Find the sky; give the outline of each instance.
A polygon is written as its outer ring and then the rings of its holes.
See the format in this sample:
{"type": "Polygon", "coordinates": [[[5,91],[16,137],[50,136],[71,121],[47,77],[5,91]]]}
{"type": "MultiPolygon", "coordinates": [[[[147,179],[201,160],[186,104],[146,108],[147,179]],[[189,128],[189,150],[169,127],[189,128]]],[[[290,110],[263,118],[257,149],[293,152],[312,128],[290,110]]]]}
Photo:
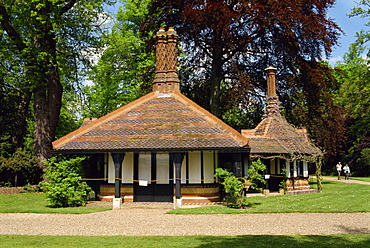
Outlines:
{"type": "Polygon", "coordinates": [[[361,29],[366,30],[370,29],[365,25],[369,19],[365,19],[358,17],[350,17],[346,16],[351,12],[351,9],[358,5],[352,0],[337,0],[334,8],[329,10],[328,17],[333,18],[334,20],[341,28],[345,33],[339,40],[340,46],[334,47],[331,57],[329,59],[330,64],[333,65],[338,61],[342,60],[344,54],[347,52],[350,45],[352,43],[356,40],[355,36],[357,31],[358,33],[361,29]]]}

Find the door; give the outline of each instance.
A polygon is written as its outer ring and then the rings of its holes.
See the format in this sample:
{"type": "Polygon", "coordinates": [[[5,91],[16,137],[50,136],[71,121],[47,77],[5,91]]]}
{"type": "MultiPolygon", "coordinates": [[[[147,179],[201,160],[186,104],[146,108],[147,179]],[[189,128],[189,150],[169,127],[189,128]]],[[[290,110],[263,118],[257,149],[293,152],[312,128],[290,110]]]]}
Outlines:
{"type": "Polygon", "coordinates": [[[135,180],[134,187],[134,202],[173,202],[173,181],[169,179],[173,172],[172,166],[170,166],[170,161],[168,153],[140,153],[136,155],[134,176],[135,180]]]}

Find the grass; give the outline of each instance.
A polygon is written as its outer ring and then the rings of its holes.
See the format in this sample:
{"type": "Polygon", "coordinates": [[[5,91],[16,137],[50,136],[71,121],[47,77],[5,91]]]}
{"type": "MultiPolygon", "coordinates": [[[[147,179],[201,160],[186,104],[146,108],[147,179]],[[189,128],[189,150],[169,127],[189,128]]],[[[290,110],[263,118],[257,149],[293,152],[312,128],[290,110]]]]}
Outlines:
{"type": "Polygon", "coordinates": [[[42,193],[19,193],[21,194],[5,195],[0,195],[0,213],[38,213],[73,214],[83,214],[101,211],[105,211],[109,209],[102,208],[78,207],[58,208],[54,208],[48,207],[48,203],[44,194],[42,193]]]}
{"type": "MultiPolygon", "coordinates": [[[[350,176],[350,179],[357,180],[361,181],[370,182],[370,177],[354,177],[350,176]]],[[[326,177],[337,178],[337,175],[326,175],[328,176],[323,176],[326,177]]],[[[342,172],[341,178],[344,179],[344,176],[342,172]]]]}
{"type": "Polygon", "coordinates": [[[368,182],[370,182],[370,177],[350,177],[350,179],[363,181],[368,182]]]}
{"type": "MultiPolygon", "coordinates": [[[[249,198],[250,209],[233,209],[222,206],[213,206],[197,208],[193,208],[175,209],[167,212],[173,214],[228,214],[251,213],[292,213],[296,212],[317,213],[342,213],[365,212],[370,212],[370,202],[367,198],[370,192],[370,185],[352,184],[348,184],[341,182],[324,180],[323,183],[324,188],[323,193],[298,195],[285,195],[269,197],[253,197],[249,198]]],[[[5,195],[0,195],[0,213],[47,213],[70,214],[83,214],[101,211],[110,210],[110,208],[75,207],[65,208],[54,208],[48,207],[48,203],[43,193],[21,193],[23,194],[5,195]]]]}
{"type": "Polygon", "coordinates": [[[213,207],[213,206],[197,208],[175,209],[167,212],[173,214],[228,214],[251,213],[343,213],[366,212],[370,212],[370,202],[367,197],[370,193],[370,185],[353,184],[349,184],[333,181],[323,181],[323,193],[296,195],[282,195],[270,197],[253,197],[249,198],[250,209],[233,209],[222,206],[213,207]]]}
{"type": "Polygon", "coordinates": [[[73,247],[86,248],[97,247],[138,247],[142,248],[149,247],[169,247],[173,248],[180,247],[182,248],[187,247],[210,247],[215,248],[222,247],[257,247],[261,248],[274,247],[293,247],[297,248],[316,247],[370,247],[370,234],[352,234],[342,235],[305,235],[267,235],[223,236],[108,236],[34,236],[12,235],[4,235],[0,236],[0,247],[33,247],[44,248],[73,247]]]}

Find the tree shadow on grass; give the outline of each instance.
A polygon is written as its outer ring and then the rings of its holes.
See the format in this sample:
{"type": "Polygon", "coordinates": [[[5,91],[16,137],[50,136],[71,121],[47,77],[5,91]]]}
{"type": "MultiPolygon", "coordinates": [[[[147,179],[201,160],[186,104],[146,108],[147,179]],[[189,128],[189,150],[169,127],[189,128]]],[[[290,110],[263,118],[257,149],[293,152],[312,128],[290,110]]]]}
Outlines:
{"type": "Polygon", "coordinates": [[[211,236],[200,236],[199,241],[203,244],[194,247],[202,248],[209,247],[215,248],[222,247],[231,247],[235,248],[240,247],[256,247],[260,248],[275,247],[293,247],[297,248],[318,247],[357,247],[370,247],[370,234],[362,235],[356,235],[304,235],[256,235],[234,236],[219,236],[215,237],[211,236]]]}

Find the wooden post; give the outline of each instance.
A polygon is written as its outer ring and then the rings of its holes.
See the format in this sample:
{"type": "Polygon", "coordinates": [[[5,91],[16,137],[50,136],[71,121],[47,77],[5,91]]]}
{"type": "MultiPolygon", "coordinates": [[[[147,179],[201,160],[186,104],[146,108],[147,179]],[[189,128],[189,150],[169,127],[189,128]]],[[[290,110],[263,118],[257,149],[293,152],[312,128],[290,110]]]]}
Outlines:
{"type": "Polygon", "coordinates": [[[122,199],[120,195],[121,185],[121,178],[122,164],[125,154],[126,153],[113,153],[111,154],[113,159],[115,170],[115,190],[113,202],[113,209],[120,208],[121,208],[122,203],[122,199]]]}
{"type": "Polygon", "coordinates": [[[174,208],[182,208],[181,189],[181,179],[180,181],[181,175],[181,169],[183,158],[184,160],[185,153],[180,152],[178,153],[171,153],[172,159],[174,163],[175,167],[175,175],[176,179],[175,184],[175,195],[174,208]]]}

